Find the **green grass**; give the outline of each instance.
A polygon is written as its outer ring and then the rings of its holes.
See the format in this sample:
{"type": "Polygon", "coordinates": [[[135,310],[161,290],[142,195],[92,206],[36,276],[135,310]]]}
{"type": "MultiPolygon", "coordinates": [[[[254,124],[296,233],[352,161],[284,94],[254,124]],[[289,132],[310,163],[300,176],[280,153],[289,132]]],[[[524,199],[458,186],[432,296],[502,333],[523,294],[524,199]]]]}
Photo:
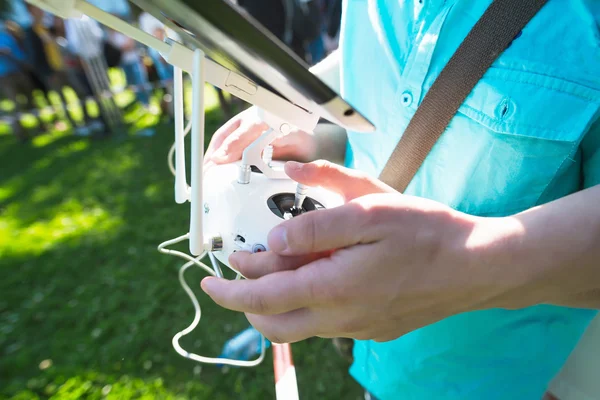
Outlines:
{"type": "MultiPolygon", "coordinates": [[[[187,232],[189,206],[174,204],[173,181],[166,164],[166,156],[172,140],[171,126],[157,125],[154,137],[137,137],[129,132],[118,138],[95,140],[74,137],[68,132],[52,132],[20,145],[4,127],[0,138],[0,399],[264,399],[275,398],[270,350],[264,363],[258,368],[221,370],[213,366],[196,364],[179,356],[171,347],[171,337],[191,322],[194,310],[176,278],[180,260],[157,252],[158,243],[187,232]]],[[[315,338],[293,345],[301,399],[360,399],[362,391],[347,373],[347,366],[335,353],[330,341],[315,338]]],[[[203,318],[197,331],[182,341],[184,348],[206,355],[218,355],[225,340],[248,325],[244,316],[218,307],[198,289],[203,272],[193,269],[188,275],[203,307],[203,318]]],[[[211,90],[212,102],[207,114],[207,133],[212,133],[224,120],[211,90]]],[[[156,123],[159,119],[139,121],[132,117],[134,128],[156,123]]],[[[119,104],[130,101],[125,93],[119,104]]]]}

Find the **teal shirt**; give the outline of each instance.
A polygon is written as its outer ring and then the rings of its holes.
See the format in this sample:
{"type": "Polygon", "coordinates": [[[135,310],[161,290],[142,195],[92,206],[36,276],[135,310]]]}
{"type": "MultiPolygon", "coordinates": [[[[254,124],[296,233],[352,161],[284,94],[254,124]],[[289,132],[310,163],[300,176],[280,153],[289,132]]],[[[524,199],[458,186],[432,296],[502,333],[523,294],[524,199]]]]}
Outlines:
{"type": "MultiPolygon", "coordinates": [[[[504,216],[516,213],[600,183],[600,0],[550,0],[497,60],[465,101],[407,189],[406,193],[435,200],[465,213],[482,216],[504,216]]],[[[356,341],[355,361],[349,372],[378,399],[539,400],[597,311],[542,305],[519,310],[494,309],[457,315],[417,330],[391,342],[356,341]]],[[[492,0],[344,0],[340,48],[342,52],[342,94],[377,126],[377,132],[371,135],[349,132],[346,166],[378,176],[425,94],[461,42],[492,0]]]]}

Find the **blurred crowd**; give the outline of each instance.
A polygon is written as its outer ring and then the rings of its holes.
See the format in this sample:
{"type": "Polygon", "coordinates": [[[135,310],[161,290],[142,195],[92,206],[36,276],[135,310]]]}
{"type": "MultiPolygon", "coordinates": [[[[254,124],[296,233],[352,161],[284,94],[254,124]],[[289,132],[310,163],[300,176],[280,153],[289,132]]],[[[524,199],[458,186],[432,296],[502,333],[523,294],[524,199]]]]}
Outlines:
{"type": "Polygon", "coordinates": [[[311,65],[321,61],[326,55],[337,47],[341,16],[342,0],[232,0],[244,9],[256,20],[290,48],[301,58],[311,65]]]}
{"type": "MultiPolygon", "coordinates": [[[[63,20],[21,0],[10,0],[10,8],[0,20],[0,95],[14,104],[15,108],[7,120],[17,138],[26,141],[31,135],[22,123],[21,115],[34,114],[37,120],[36,133],[42,133],[61,125],[70,124],[75,135],[108,134],[109,118],[106,105],[106,91],[110,93],[111,87],[108,77],[108,68],[120,68],[125,76],[127,87],[134,90],[137,103],[144,112],[161,113],[171,119],[173,112],[171,98],[173,70],[155,50],[147,48],[120,33],[103,26],[89,18],[63,20]],[[50,92],[57,93],[62,105],[64,120],[54,111],[50,120],[41,117],[39,99],[33,95],[37,92],[48,106],[52,104],[48,96],[50,92]],[[70,88],[82,106],[83,120],[75,120],[65,93],[65,88],[70,88]],[[151,97],[156,90],[160,90],[160,111],[151,108],[151,97]],[[96,101],[100,106],[95,116],[90,115],[88,101],[96,101]]],[[[227,0],[235,2],[288,46],[309,65],[317,63],[336,47],[342,0],[227,0]]],[[[150,15],[137,9],[127,0],[88,0],[93,5],[137,26],[162,40],[168,32],[162,23],[150,15]]],[[[220,103],[227,114],[231,106],[219,92],[220,103]]]]}

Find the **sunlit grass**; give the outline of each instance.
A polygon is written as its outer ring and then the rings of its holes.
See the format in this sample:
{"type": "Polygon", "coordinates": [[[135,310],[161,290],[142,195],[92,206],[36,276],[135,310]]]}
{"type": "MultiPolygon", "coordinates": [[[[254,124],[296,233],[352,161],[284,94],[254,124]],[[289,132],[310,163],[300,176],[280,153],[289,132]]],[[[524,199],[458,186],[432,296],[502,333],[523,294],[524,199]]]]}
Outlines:
{"type": "Polygon", "coordinates": [[[31,141],[32,145],[36,147],[43,147],[48,145],[61,138],[67,137],[68,136],[72,136],[72,132],[69,130],[60,131],[58,130],[54,130],[41,135],[35,136],[31,141]]]}
{"type": "MultiPolygon", "coordinates": [[[[38,255],[69,239],[80,239],[84,236],[94,235],[102,237],[102,240],[106,240],[122,222],[120,218],[112,216],[105,210],[99,207],[87,208],[75,200],[70,199],[51,209],[49,218],[33,222],[29,224],[21,224],[19,218],[14,215],[18,213],[18,205],[9,206],[4,210],[2,219],[0,219],[0,257],[6,257],[27,255],[32,256],[38,255]]],[[[42,202],[47,195],[56,196],[57,187],[42,189],[34,192],[32,202],[42,202]]]]}
{"type": "Polygon", "coordinates": [[[144,399],[151,400],[155,399],[168,400],[186,399],[182,396],[177,394],[165,387],[165,382],[162,378],[146,379],[126,376],[116,377],[110,377],[94,372],[89,372],[78,376],[64,377],[51,381],[44,379],[33,378],[27,382],[28,389],[23,390],[14,396],[12,400],[39,399],[41,398],[36,394],[42,392],[44,396],[65,400],[96,399],[116,400],[127,399],[144,399]],[[105,383],[109,380],[113,381],[112,385],[105,383]]]}

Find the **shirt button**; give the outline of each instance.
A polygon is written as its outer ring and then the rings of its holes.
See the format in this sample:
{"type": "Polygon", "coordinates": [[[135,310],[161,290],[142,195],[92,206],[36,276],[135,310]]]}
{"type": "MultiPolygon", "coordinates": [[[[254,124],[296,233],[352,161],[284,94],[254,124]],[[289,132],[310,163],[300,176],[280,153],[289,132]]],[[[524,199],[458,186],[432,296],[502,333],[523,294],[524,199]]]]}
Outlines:
{"type": "Polygon", "coordinates": [[[413,101],[413,97],[410,91],[406,91],[402,93],[401,98],[401,102],[403,106],[407,107],[411,105],[413,101]]]}

